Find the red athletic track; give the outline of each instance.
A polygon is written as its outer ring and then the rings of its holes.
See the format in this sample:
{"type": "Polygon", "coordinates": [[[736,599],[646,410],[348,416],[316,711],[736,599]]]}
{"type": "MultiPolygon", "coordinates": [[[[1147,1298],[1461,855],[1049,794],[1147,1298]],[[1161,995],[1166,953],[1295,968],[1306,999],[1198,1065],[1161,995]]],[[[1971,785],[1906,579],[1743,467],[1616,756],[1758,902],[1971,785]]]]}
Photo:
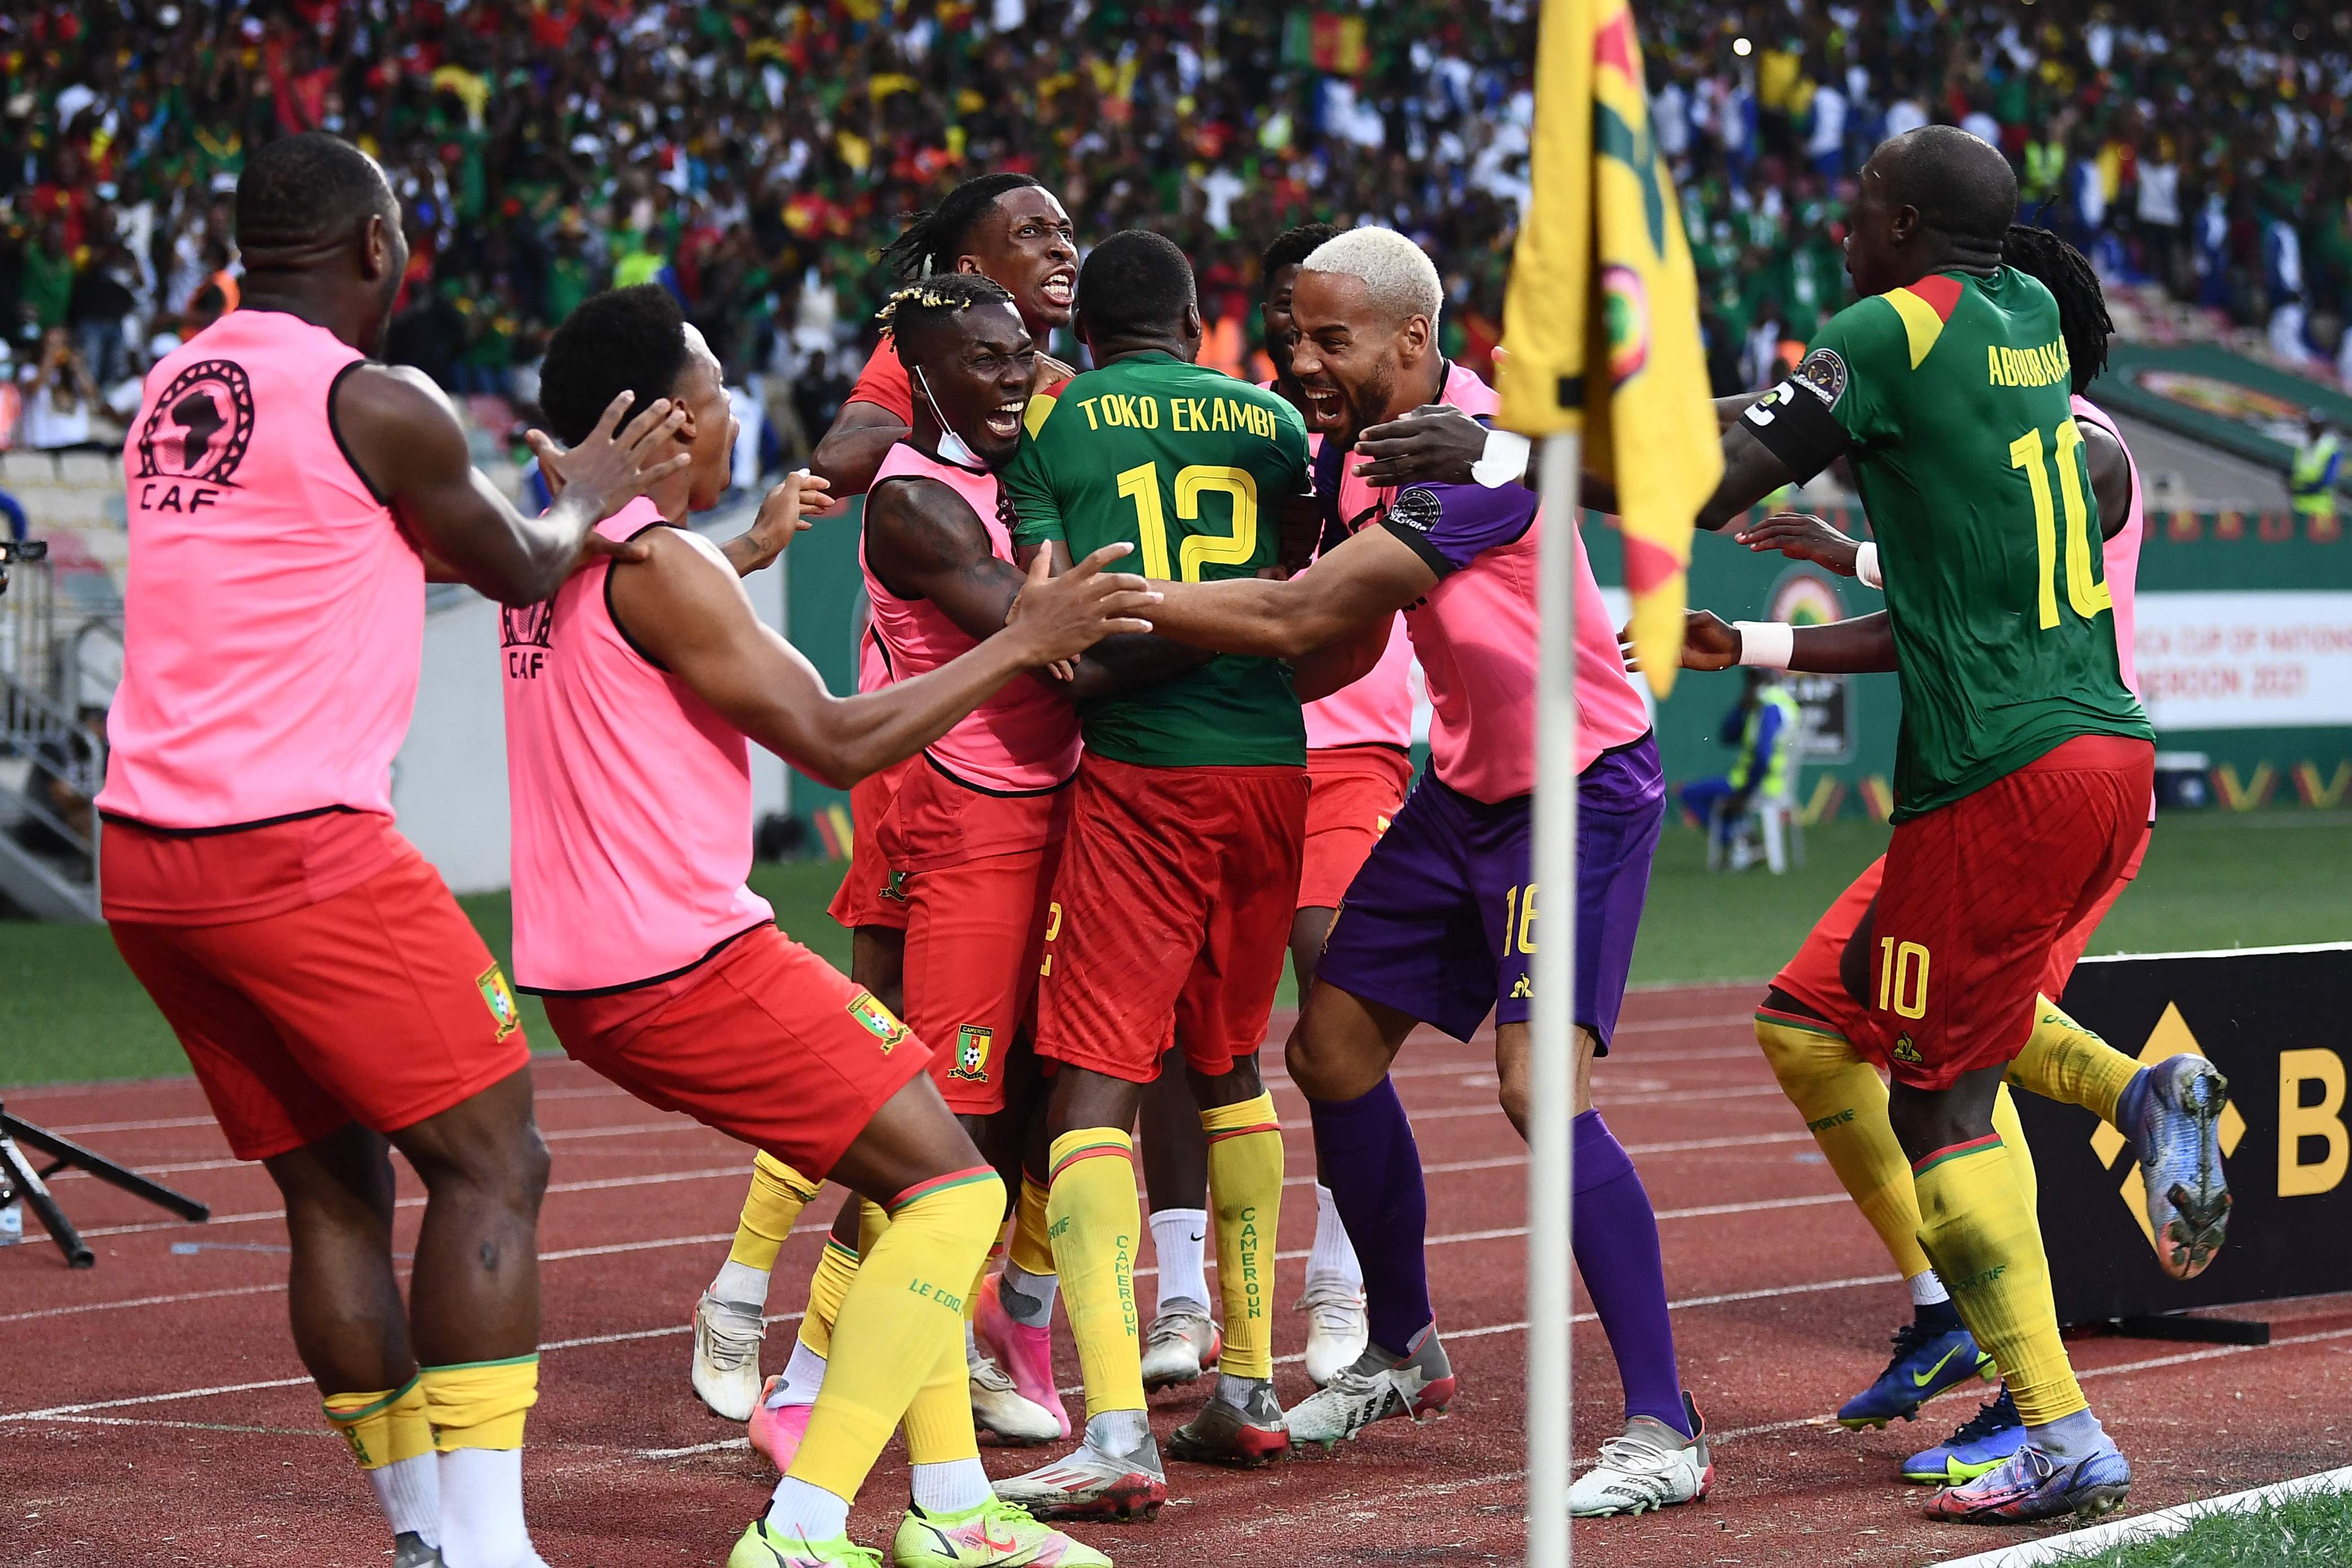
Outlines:
{"type": "MultiPolygon", "coordinates": [[[[43,1243],[0,1253],[0,1560],[87,1568],[181,1563],[352,1568],[385,1560],[380,1521],[340,1447],[326,1436],[282,1321],[283,1233],[267,1177],[229,1159],[192,1080],[14,1092],[10,1108],[173,1181],[215,1205],[209,1227],[181,1226],[87,1179],[60,1180],[57,1191],[99,1248],[100,1268],[75,1274],[43,1243]]],[[[1659,1212],[1685,1373],[1718,1434],[1716,1492],[1705,1502],[1649,1518],[1579,1525],[1580,1559],[1613,1564],[1923,1564],[2020,1536],[1925,1525],[1893,1467],[1971,1410],[1954,1395],[1913,1426],[1849,1436],[1822,1417],[1882,1364],[1884,1336],[1906,1310],[1878,1245],[1842,1195],[1758,1057],[1748,1027],[1754,986],[1636,994],[1598,1092],[1613,1128],[1635,1153],[1659,1212]]],[[[553,1568],[717,1563],[768,1489],[761,1463],[688,1390],[686,1322],[730,1234],[748,1165],[742,1150],[680,1118],[653,1112],[568,1062],[539,1064],[540,1117],[556,1157],[542,1230],[546,1358],[528,1472],[534,1535],[553,1568]]],[[[1464,1390],[1449,1418],[1421,1428],[1388,1422],[1339,1453],[1245,1475],[1172,1466],[1172,1502],[1155,1525],[1081,1530],[1131,1568],[1232,1562],[1510,1563],[1521,1553],[1523,1148],[1496,1108],[1487,1051],[1423,1036],[1398,1063],[1430,1178],[1433,1287],[1464,1390]]],[[[2089,1391],[2137,1467],[2133,1506],[2145,1510],[2352,1462],[2352,1298],[2282,1305],[2272,1348],[2241,1352],[2095,1338],[2075,1342],[2089,1391]]],[[[1619,1389],[1597,1330],[1578,1329],[1578,1452],[1619,1425],[1619,1389]]],[[[1286,1309],[1313,1221],[1305,1113],[1284,1084],[1293,1177],[1281,1235],[1286,1309]]],[[[830,1198],[806,1216],[778,1267],[768,1363],[781,1367],[830,1198]]],[[[853,1529],[882,1543],[905,1493],[895,1455],[871,1481],[853,1529]]],[[[1303,1397],[1300,1320],[1286,1310],[1276,1324],[1284,1397],[1303,1397]]],[[[1199,1384],[1155,1405],[1162,1439],[1206,1392],[1199,1384]]],[[[1043,1458],[990,1450],[992,1471],[1004,1474],[1043,1458]]],[[[408,1183],[402,1219],[411,1236],[421,1200],[408,1183]]]]}

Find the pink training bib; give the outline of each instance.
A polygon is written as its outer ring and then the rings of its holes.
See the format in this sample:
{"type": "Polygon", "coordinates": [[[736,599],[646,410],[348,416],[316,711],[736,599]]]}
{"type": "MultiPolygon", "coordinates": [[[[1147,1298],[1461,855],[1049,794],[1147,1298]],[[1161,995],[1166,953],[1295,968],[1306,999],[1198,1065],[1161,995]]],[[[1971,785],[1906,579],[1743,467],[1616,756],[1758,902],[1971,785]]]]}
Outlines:
{"type": "Polygon", "coordinates": [[[340,807],[391,815],[390,766],[409,726],[419,679],[425,580],[421,555],[344,453],[330,411],[334,386],[363,356],[323,329],[279,310],[236,310],[162,360],[149,374],[124,458],[129,538],[122,681],[109,715],[110,772],[97,803],[103,811],[165,829],[219,829],[340,807]]]}
{"type": "Polygon", "coordinates": [[[2110,591],[2121,678],[2136,697],[2142,694],[2137,677],[2135,650],[2137,569],[2144,533],[2143,492],[2137,465],[2111,416],[2079,394],[2071,399],[2074,416],[2101,427],[2123,445],[2130,472],[2130,497],[2125,526],[2102,544],[2105,578],[2110,591]]]}
{"type": "MultiPolygon", "coordinates": [[[[1036,679],[1024,678],[1009,683],[925,751],[931,763],[956,781],[992,794],[1034,794],[1056,789],[1076,772],[1082,744],[1074,704],[1036,679]]],[[[977,646],[977,641],[929,601],[900,599],[877,578],[868,557],[871,531],[861,534],[860,563],[872,608],[872,640],[887,672],[883,684],[935,669],[977,646]]],[[[1015,557],[1008,528],[999,516],[997,479],[932,458],[903,440],[888,450],[867,496],[891,479],[930,479],[954,490],[979,518],[995,554],[1010,563],[1015,557]]]]}
{"type": "MultiPolygon", "coordinates": [[[[501,655],[513,830],[511,858],[515,982],[520,990],[552,993],[610,991],[677,974],[745,931],[773,921],[772,908],[745,885],[752,858],[752,803],[748,740],[688,688],[640,653],[614,618],[606,592],[613,563],[602,560],[569,578],[551,601],[501,613],[501,655]]],[[[599,533],[621,540],[666,523],[652,500],[640,497],[599,525],[599,533]]],[[[719,550],[689,531],[680,535],[733,577],[719,550]]]]}
{"type": "MultiPolygon", "coordinates": [[[[1433,516],[1412,525],[1426,538],[1433,526],[1449,539],[1429,546],[1449,567],[1428,596],[1403,616],[1433,703],[1432,766],[1448,786],[1489,804],[1528,794],[1535,784],[1534,699],[1538,637],[1537,560],[1544,521],[1531,497],[1514,488],[1478,498],[1475,487],[1423,487],[1433,516]]],[[[1580,772],[1603,752],[1639,739],[1650,728],[1646,709],[1630,679],[1580,533],[1570,528],[1576,556],[1576,631],[1577,766],[1580,772]]],[[[1370,486],[1352,473],[1353,453],[1342,457],[1338,494],[1340,517],[1351,531],[1386,519],[1398,492],[1370,486]]],[[[1490,415],[1499,405],[1497,395],[1474,373],[1457,363],[1450,367],[1441,401],[1473,416],[1490,415]]]]}

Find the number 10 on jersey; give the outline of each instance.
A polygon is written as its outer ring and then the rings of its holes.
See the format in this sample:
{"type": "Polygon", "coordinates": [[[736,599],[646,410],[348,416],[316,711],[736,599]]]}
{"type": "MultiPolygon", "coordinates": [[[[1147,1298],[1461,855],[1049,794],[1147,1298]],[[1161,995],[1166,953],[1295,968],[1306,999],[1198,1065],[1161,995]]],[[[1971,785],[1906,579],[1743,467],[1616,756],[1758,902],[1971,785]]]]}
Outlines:
{"type": "MultiPolygon", "coordinates": [[[[2057,426],[2053,457],[2065,517],[2064,569],[2068,604],[2078,616],[2087,619],[2113,607],[2110,589],[2093,571],[2089,510],[2084,496],[2084,436],[2071,416],[2057,426]]],[[[2056,590],[2058,542],[2052,486],[2045,465],[2043,433],[2037,427],[2020,437],[2008,447],[2012,468],[2026,471],[2036,519],[2039,628],[2048,631],[2060,624],[2056,590]]]]}

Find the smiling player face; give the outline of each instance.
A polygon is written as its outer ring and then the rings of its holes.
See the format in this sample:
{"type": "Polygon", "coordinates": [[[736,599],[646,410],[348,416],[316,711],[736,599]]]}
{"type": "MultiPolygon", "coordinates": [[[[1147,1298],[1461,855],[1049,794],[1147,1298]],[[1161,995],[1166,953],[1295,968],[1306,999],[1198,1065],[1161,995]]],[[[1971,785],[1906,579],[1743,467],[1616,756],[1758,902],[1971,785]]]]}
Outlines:
{"type": "Polygon", "coordinates": [[[1013,293],[1024,322],[1033,333],[1043,334],[1069,323],[1074,306],[1078,261],[1073,224],[1057,198],[1040,186],[1022,186],[1002,194],[974,226],[970,236],[971,251],[958,258],[957,270],[980,273],[1013,293]]]}
{"type": "Polygon", "coordinates": [[[1430,346],[1428,322],[1418,315],[1399,322],[1373,303],[1369,287],[1359,278],[1328,272],[1301,271],[1290,294],[1291,315],[1296,331],[1290,370],[1304,393],[1307,425],[1330,438],[1351,443],[1360,431],[1410,411],[1416,400],[1409,396],[1398,406],[1399,388],[1406,384],[1405,370],[1423,359],[1430,346]]]}
{"type": "Polygon", "coordinates": [[[959,312],[956,331],[940,334],[936,344],[926,344],[917,364],[936,402],[938,413],[976,454],[994,468],[1010,460],[1018,447],[1036,362],[1033,338],[1012,305],[990,302],[959,312]]]}

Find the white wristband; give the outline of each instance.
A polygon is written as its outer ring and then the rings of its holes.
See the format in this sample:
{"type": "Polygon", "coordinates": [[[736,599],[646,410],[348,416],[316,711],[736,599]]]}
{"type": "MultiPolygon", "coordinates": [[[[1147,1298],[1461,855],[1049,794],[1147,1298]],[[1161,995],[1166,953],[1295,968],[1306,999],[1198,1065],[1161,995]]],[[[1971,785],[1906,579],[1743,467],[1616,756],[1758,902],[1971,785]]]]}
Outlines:
{"type": "Polygon", "coordinates": [[[1854,564],[1857,579],[1867,587],[1884,590],[1884,580],[1880,570],[1878,547],[1873,542],[1864,542],[1858,547],[1854,564]]]}
{"type": "Polygon", "coordinates": [[[1793,627],[1786,623],[1762,622],[1734,622],[1734,629],[1741,636],[1740,665],[1787,670],[1793,656],[1793,627]]]}
{"type": "Polygon", "coordinates": [[[1480,458],[1473,465],[1472,477],[1481,487],[1491,489],[1502,488],[1516,483],[1525,475],[1532,447],[1530,437],[1516,432],[1496,428],[1488,432],[1480,458]]]}

